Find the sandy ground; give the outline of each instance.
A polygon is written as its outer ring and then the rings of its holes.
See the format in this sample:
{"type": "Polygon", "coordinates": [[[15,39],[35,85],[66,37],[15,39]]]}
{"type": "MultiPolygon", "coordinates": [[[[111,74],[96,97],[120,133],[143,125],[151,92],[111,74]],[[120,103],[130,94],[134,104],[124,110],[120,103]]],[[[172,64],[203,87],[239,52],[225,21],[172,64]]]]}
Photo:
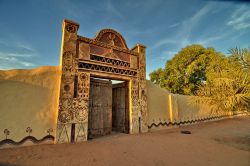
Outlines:
{"type": "Polygon", "coordinates": [[[81,143],[71,144],[43,145],[10,149],[4,149],[0,150],[0,165],[17,166],[25,165],[30,166],[82,166],[86,165],[109,166],[109,165],[116,166],[130,165],[141,166],[213,166],[250,166],[250,116],[246,117],[241,117],[199,124],[172,129],[166,129],[143,134],[134,135],[118,134],[100,138],[81,143]],[[193,134],[181,134],[180,130],[189,130],[193,134]]]}

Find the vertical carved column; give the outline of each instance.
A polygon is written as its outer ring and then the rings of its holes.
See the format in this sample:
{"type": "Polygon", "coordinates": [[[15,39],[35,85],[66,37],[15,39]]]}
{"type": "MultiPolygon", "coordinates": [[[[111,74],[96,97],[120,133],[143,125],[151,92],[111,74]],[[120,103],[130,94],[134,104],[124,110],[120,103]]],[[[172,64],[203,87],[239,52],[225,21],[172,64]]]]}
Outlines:
{"type": "Polygon", "coordinates": [[[140,118],[140,132],[146,132],[148,131],[148,127],[147,122],[148,121],[147,116],[147,97],[146,78],[146,47],[140,44],[137,44],[135,48],[135,51],[139,53],[138,68],[138,100],[139,106],[138,111],[138,118],[140,118]]]}
{"type": "Polygon", "coordinates": [[[74,114],[75,112],[73,108],[72,108],[74,100],[74,86],[75,76],[77,64],[76,55],[77,33],[78,27],[79,29],[79,24],[76,23],[68,20],[64,20],[62,28],[62,37],[61,56],[60,65],[62,72],[60,90],[59,102],[59,106],[57,132],[57,142],[60,143],[66,142],[70,142],[71,128],[71,127],[74,122],[74,114]]]}
{"type": "Polygon", "coordinates": [[[79,73],[77,77],[77,95],[75,99],[74,100],[73,106],[74,108],[73,109],[75,113],[74,120],[73,120],[76,125],[75,136],[75,140],[73,141],[78,142],[85,141],[87,140],[88,128],[88,122],[89,102],[89,98],[90,78],[90,73],[82,72],[83,73],[79,73]]]}
{"type": "Polygon", "coordinates": [[[133,134],[138,133],[139,131],[139,120],[138,116],[139,110],[139,102],[138,104],[139,93],[138,78],[135,78],[130,80],[130,110],[131,108],[130,115],[130,133],[133,134]]]}

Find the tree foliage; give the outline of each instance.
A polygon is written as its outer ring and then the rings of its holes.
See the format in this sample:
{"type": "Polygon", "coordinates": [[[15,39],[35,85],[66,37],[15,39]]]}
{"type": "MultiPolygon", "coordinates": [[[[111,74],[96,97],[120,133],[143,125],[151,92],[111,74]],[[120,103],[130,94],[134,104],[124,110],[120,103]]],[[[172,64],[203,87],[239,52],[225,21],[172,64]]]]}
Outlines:
{"type": "Polygon", "coordinates": [[[205,48],[200,45],[191,45],[184,48],[174,56],[171,60],[167,61],[164,69],[158,69],[150,73],[150,78],[152,82],[159,85],[164,88],[165,88],[173,93],[183,94],[188,95],[194,95],[197,90],[199,85],[206,81],[206,69],[214,59],[223,57],[223,56],[212,48],[205,48]]]}
{"type": "Polygon", "coordinates": [[[149,74],[151,82],[155,83],[153,84],[161,85],[162,83],[162,79],[164,76],[164,70],[162,68],[158,68],[158,69],[154,71],[149,74]]]}
{"type": "Polygon", "coordinates": [[[242,69],[243,70],[247,72],[249,72],[250,70],[250,47],[241,49],[237,47],[229,49],[229,51],[231,54],[231,56],[229,57],[231,61],[240,65],[242,69]]]}
{"type": "Polygon", "coordinates": [[[196,95],[201,96],[195,101],[198,103],[208,104],[209,105],[215,107],[217,111],[221,110],[226,111],[249,111],[250,97],[250,79],[249,75],[246,71],[242,70],[242,65],[233,61],[229,58],[224,58],[219,61],[214,62],[210,67],[207,72],[207,79],[206,84],[200,85],[196,95]]]}

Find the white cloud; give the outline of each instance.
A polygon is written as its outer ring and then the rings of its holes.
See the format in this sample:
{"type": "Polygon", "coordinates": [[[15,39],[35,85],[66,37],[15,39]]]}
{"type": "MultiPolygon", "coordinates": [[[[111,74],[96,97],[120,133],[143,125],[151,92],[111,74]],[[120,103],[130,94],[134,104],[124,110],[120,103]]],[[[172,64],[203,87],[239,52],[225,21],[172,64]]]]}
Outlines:
{"type": "Polygon", "coordinates": [[[195,43],[198,43],[204,45],[206,45],[210,43],[215,41],[220,40],[231,34],[231,32],[229,33],[224,33],[221,35],[216,36],[206,37],[205,39],[199,40],[195,43]]]}
{"type": "Polygon", "coordinates": [[[19,58],[8,56],[10,57],[6,56],[4,57],[0,55],[0,70],[6,70],[10,69],[23,68],[32,67],[36,65],[34,64],[33,63],[18,59],[19,58]]]}
{"type": "Polygon", "coordinates": [[[178,26],[179,25],[181,24],[179,23],[175,23],[171,25],[170,24],[169,28],[173,28],[178,26]]]}
{"type": "Polygon", "coordinates": [[[174,56],[174,55],[178,53],[177,51],[165,51],[165,53],[164,51],[160,57],[161,60],[166,60],[174,56]]]}
{"type": "Polygon", "coordinates": [[[21,53],[11,52],[0,52],[0,57],[4,58],[5,57],[17,57],[28,58],[33,57],[36,55],[28,54],[21,53]]]}
{"type": "Polygon", "coordinates": [[[245,5],[241,5],[239,8],[234,11],[230,19],[227,23],[228,26],[232,26],[234,29],[239,30],[245,29],[250,27],[250,12],[249,8],[245,5]]]}
{"type": "Polygon", "coordinates": [[[110,0],[108,0],[106,4],[106,9],[107,11],[110,15],[120,17],[118,18],[122,19],[125,17],[121,14],[122,13],[118,11],[120,10],[117,10],[110,0]]]}
{"type": "Polygon", "coordinates": [[[35,52],[35,49],[31,46],[28,44],[18,42],[17,44],[16,42],[16,47],[18,47],[26,50],[31,52],[35,52]]]}
{"type": "Polygon", "coordinates": [[[215,7],[213,2],[209,2],[211,3],[208,3],[187,20],[186,20],[181,23],[177,23],[169,26],[171,27],[175,27],[179,25],[180,25],[178,31],[174,37],[172,38],[164,38],[160,40],[160,41],[156,43],[150,48],[155,49],[168,44],[176,44],[177,47],[183,47],[187,45],[191,44],[190,37],[190,35],[194,27],[196,27],[199,23],[201,19],[211,11],[215,8],[213,7],[215,7]]]}
{"type": "Polygon", "coordinates": [[[22,42],[17,42],[11,41],[7,43],[4,42],[3,44],[4,44],[1,51],[0,52],[0,69],[3,70],[19,68],[27,68],[35,66],[35,64],[30,61],[34,61],[33,60],[32,58],[36,57],[38,55],[35,49],[30,45],[26,43],[22,42]]]}
{"type": "Polygon", "coordinates": [[[157,42],[151,47],[149,48],[152,49],[156,49],[164,45],[169,44],[177,44],[178,41],[176,40],[170,39],[166,38],[168,39],[164,39],[160,40],[157,42]]]}

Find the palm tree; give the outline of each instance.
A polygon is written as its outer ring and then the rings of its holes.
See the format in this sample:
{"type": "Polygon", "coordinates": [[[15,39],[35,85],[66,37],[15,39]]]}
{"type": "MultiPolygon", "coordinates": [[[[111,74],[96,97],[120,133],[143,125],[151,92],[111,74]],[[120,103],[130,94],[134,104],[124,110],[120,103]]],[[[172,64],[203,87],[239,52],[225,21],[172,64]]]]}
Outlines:
{"type": "Polygon", "coordinates": [[[244,70],[248,70],[249,72],[250,66],[250,47],[241,49],[237,47],[229,49],[230,55],[231,53],[230,59],[235,62],[239,63],[243,69],[244,70]]]}
{"type": "Polygon", "coordinates": [[[232,61],[232,54],[230,58],[224,58],[216,62],[210,66],[209,71],[207,71],[207,79],[206,83],[200,86],[197,94],[200,97],[195,99],[195,104],[206,104],[216,109],[213,110],[222,111],[231,111],[235,112],[240,111],[246,111],[250,112],[250,76],[246,68],[247,65],[242,66],[242,63],[236,63],[236,61],[232,61]]]}

